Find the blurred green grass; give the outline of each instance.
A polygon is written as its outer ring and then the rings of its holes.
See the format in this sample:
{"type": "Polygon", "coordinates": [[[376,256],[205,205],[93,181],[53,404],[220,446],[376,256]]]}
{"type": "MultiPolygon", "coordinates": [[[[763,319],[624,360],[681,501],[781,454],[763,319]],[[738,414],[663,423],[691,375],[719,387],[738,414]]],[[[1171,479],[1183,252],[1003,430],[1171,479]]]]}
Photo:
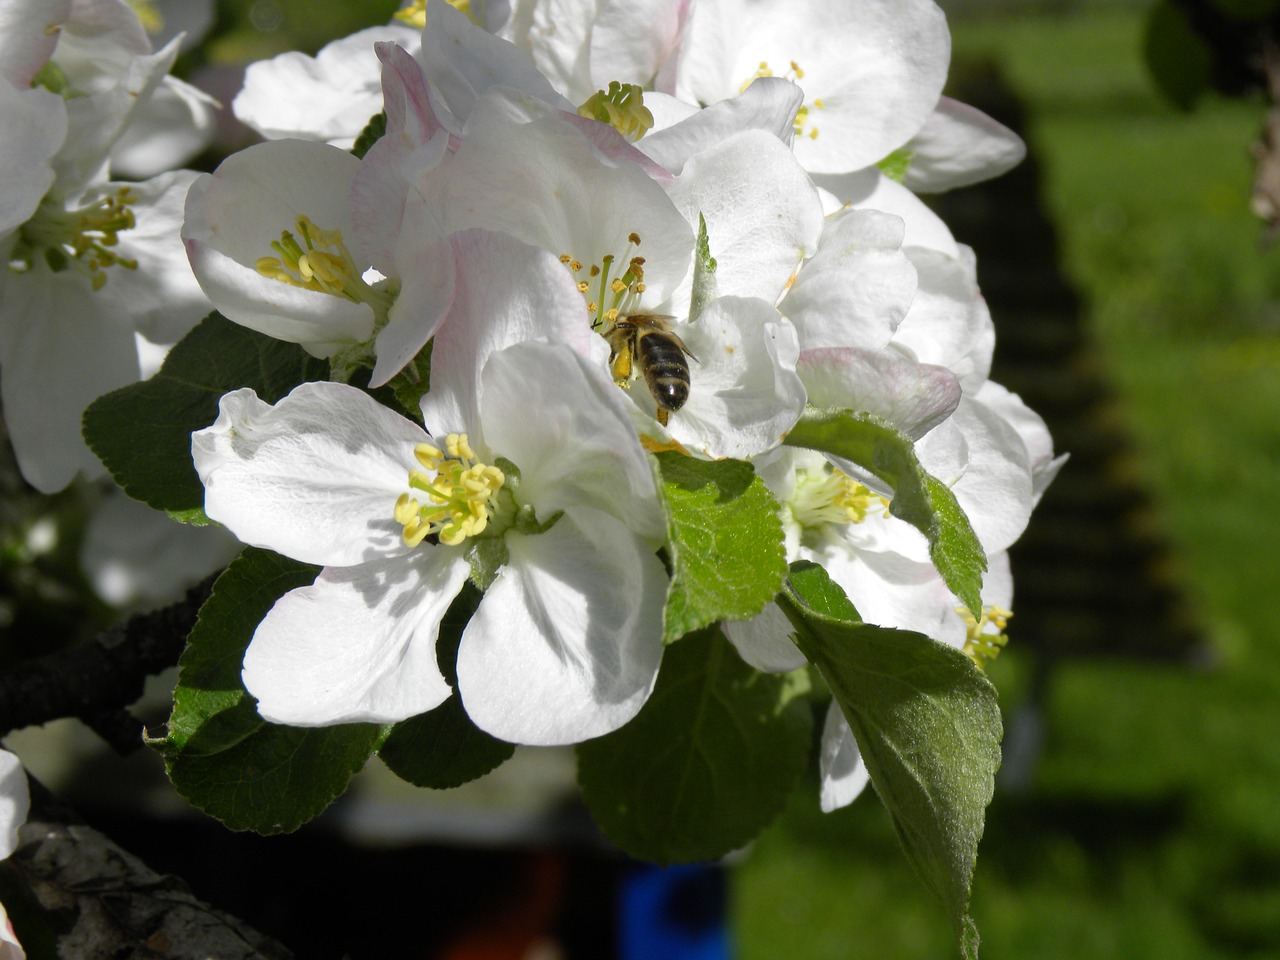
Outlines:
{"type": "MultiPolygon", "coordinates": [[[[1026,796],[997,795],[979,859],[973,902],[987,960],[1280,957],[1280,607],[1275,603],[1280,506],[1280,251],[1259,248],[1260,226],[1247,209],[1252,173],[1247,148],[1259,130],[1263,106],[1212,98],[1192,114],[1179,113],[1156,97],[1140,58],[1143,5],[1075,5],[1044,11],[951,15],[956,59],[994,57],[1027,107],[1030,140],[1044,169],[1046,200],[1060,234],[1065,269],[1088,303],[1088,320],[1155,497],[1216,656],[1213,664],[1164,666],[1118,661],[1078,661],[1056,669],[1046,705],[1044,754],[1026,796]]],[[[909,872],[877,800],[865,796],[846,811],[823,817],[810,789],[761,838],[735,875],[735,924],[742,960],[872,957],[914,958],[955,956],[943,911],[909,872]]],[[[996,666],[1007,710],[1016,707],[1028,666],[1018,655],[1015,618],[1012,652],[996,666]]]]}

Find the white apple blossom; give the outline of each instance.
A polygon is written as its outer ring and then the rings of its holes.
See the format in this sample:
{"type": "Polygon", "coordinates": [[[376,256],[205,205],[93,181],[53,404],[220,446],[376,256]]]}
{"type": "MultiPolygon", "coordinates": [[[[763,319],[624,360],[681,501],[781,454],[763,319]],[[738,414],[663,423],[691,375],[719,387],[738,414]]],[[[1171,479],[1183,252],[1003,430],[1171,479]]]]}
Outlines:
{"type": "Polygon", "coordinates": [[[81,440],[79,419],[89,401],[141,377],[137,333],[154,343],[169,344],[185,333],[208,308],[185,263],[177,232],[182,197],[193,175],[178,170],[138,183],[113,183],[106,179],[110,153],[162,84],[176,53],[176,42],[153,55],[135,16],[120,0],[85,0],[77,5],[28,3],[17,4],[0,26],[0,49],[13,58],[4,65],[0,105],[7,129],[31,129],[31,140],[0,152],[0,210],[9,229],[0,238],[9,267],[0,278],[0,382],[6,419],[21,471],[31,484],[48,493],[63,488],[78,472],[94,477],[103,469],[81,440]],[[5,85],[24,79],[39,88],[15,91],[5,85]]]}
{"type": "MultiPolygon", "coordinates": [[[[7,751],[0,749],[0,860],[8,858],[16,849],[18,841],[18,830],[26,820],[30,803],[28,786],[25,773],[18,758],[7,751]]],[[[25,960],[25,953],[17,939],[2,904],[0,904],[0,960],[25,960]]]]}

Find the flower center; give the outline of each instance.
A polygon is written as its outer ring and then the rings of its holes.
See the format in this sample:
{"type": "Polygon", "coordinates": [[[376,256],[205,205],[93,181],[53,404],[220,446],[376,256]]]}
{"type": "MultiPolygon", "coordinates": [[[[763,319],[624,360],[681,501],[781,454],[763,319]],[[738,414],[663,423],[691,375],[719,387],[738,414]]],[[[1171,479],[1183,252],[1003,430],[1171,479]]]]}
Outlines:
{"type": "Polygon", "coordinates": [[[340,230],[323,230],[303,214],[296,219],[297,236],[288,231],[282,231],[280,240],[270,243],[279,257],[263,256],[254,265],[260,274],[283,283],[371,305],[380,328],[394,300],[394,291],[387,286],[376,287],[368,283],[346,247],[340,230]]]}
{"type": "Polygon", "coordinates": [[[503,471],[497,467],[478,462],[465,434],[449,434],[445,439],[445,452],[429,443],[415,445],[414,453],[423,470],[414,469],[409,472],[409,486],[428,495],[424,504],[404,493],[397,499],[394,510],[395,520],[402,525],[404,543],[417,547],[427,536],[436,535],[440,543],[454,545],[483,532],[497,507],[495,496],[506,481],[503,471]]]}
{"type": "Polygon", "coordinates": [[[824,464],[821,468],[803,470],[798,473],[794,493],[788,505],[795,521],[804,529],[815,530],[830,524],[850,524],[863,522],[871,513],[881,513],[888,517],[888,501],[828,464],[824,464]]]}
{"type": "Polygon", "coordinates": [[[1007,644],[1008,638],[1004,633],[1009,618],[1013,615],[1012,611],[993,605],[983,605],[981,618],[975,616],[967,607],[959,606],[955,608],[966,624],[967,635],[963,650],[964,654],[970,657],[979,669],[985,671],[986,665],[997,657],[1007,644]]]}
{"type": "MultiPolygon", "coordinates": [[[[414,28],[423,29],[426,24],[426,0],[415,0],[393,14],[395,18],[414,28]]],[[[446,0],[450,5],[465,15],[477,26],[483,26],[482,17],[472,9],[471,0],[446,0]]]]}
{"type": "Polygon", "coordinates": [[[581,116],[599,121],[613,127],[629,141],[633,143],[641,138],[654,124],[652,113],[644,106],[642,89],[637,85],[611,81],[607,90],[599,90],[580,106],[577,112],[581,116]]]}
{"type": "MultiPolygon", "coordinates": [[[[823,99],[816,98],[810,102],[801,105],[793,122],[796,137],[806,136],[811,139],[818,138],[818,131],[811,112],[826,109],[823,99]]],[[[740,86],[741,93],[756,79],[776,76],[767,61],[761,61],[755,73],[740,86]]],[[[782,78],[800,85],[799,81],[803,79],[805,72],[793,59],[782,78]]]]}
{"type": "Polygon", "coordinates": [[[137,224],[130,204],[137,203],[138,196],[126,185],[77,209],[66,209],[48,198],[43,201],[32,218],[20,229],[20,240],[9,263],[13,272],[24,272],[30,269],[38,250],[54,273],[72,268],[89,278],[92,289],[99,290],[107,281],[106,269],[115,266],[134,271],[139,264],[136,260],[121,257],[112,248],[118,244],[120,232],[133,228],[137,224]]]}
{"type": "Polygon", "coordinates": [[[599,264],[585,264],[569,254],[561,254],[560,261],[568,267],[576,282],[579,291],[586,299],[593,331],[611,327],[619,317],[638,311],[640,297],[646,289],[644,281],[644,257],[632,255],[632,250],[640,245],[641,239],[638,233],[633,232],[628,235],[628,246],[623,258],[627,268],[617,271],[618,261],[613,254],[604,255],[599,264]]]}

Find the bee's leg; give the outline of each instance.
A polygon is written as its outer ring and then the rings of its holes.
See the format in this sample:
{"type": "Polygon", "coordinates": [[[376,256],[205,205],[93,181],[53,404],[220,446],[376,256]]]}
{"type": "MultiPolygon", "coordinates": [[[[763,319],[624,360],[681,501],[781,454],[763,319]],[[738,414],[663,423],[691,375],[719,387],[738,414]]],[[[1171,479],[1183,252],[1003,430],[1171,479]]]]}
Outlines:
{"type": "Polygon", "coordinates": [[[670,411],[666,408],[659,405],[656,411],[656,418],[660,425],[667,427],[670,411]]]}
{"type": "Polygon", "coordinates": [[[613,354],[610,359],[611,372],[616,384],[624,389],[629,387],[632,374],[632,356],[630,350],[623,350],[613,354]]]}

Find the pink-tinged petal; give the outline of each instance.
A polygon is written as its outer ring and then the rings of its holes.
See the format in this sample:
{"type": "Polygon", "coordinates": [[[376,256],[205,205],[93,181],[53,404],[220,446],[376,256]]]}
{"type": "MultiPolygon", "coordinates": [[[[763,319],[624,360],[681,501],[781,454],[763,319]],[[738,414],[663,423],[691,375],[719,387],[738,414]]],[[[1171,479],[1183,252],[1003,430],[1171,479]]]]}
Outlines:
{"type": "Polygon", "coordinates": [[[563,516],[550,530],[533,536],[507,533],[510,558],[465,630],[458,656],[458,690],[469,716],[480,728],[506,741],[537,745],[571,744],[599,736],[621,727],[637,713],[651,692],[662,654],[662,621],[668,577],[651,547],[613,517],[587,508],[563,516]]]}
{"type": "Polygon", "coordinates": [[[788,148],[773,135],[761,130],[747,130],[734,135],[689,160],[679,178],[669,191],[673,203],[696,230],[700,215],[705,218],[711,255],[717,260],[716,289],[721,296],[757,297],[776,303],[803,259],[815,253],[823,224],[822,204],[809,178],[788,148]]]}
{"type": "Polygon", "coordinates": [[[722,142],[734,133],[749,129],[763,130],[774,135],[781,143],[790,144],[794,134],[793,121],[803,97],[802,91],[794,84],[779,78],[766,77],[755,80],[739,95],[699,109],[668,97],[645,94],[645,102],[655,116],[655,129],[638,142],[639,149],[665,168],[678,175],[689,158],[722,142]]]}
{"type": "Polygon", "coordinates": [[[388,323],[378,334],[375,342],[376,360],[370,381],[372,388],[384,385],[421,351],[453,304],[456,290],[456,267],[453,244],[447,239],[428,242],[429,234],[407,229],[402,235],[397,254],[398,262],[405,265],[395,273],[402,278],[400,291],[388,315],[388,323]]]}
{"type": "Polygon", "coordinates": [[[828,709],[822,734],[819,757],[820,787],[820,805],[823,812],[830,813],[851,803],[865,788],[870,781],[869,774],[847,721],[842,714],[839,704],[833,700],[828,709]]]}
{"type": "Polygon", "coordinates": [[[559,510],[575,511],[582,505],[612,516],[655,548],[665,540],[665,519],[659,500],[652,467],[630,423],[625,398],[600,366],[557,343],[521,343],[491,355],[481,375],[481,411],[484,439],[491,451],[512,461],[522,471],[517,499],[534,507],[541,522],[559,510]]]}
{"type": "Polygon", "coordinates": [[[236,118],[268,139],[294,138],[327,141],[345,149],[350,147],[371,118],[383,108],[379,60],[374,54],[374,44],[387,41],[411,49],[417,47],[420,31],[400,24],[368,28],[325,45],[314,58],[293,50],[247,66],[243,87],[231,104],[236,118]]]}
{"type": "MultiPolygon", "coordinates": [[[[599,338],[591,331],[585,304],[565,266],[553,255],[502,234],[470,229],[451,236],[457,270],[453,301],[433,340],[430,390],[421,403],[425,422],[433,432],[474,431],[473,444],[480,442],[482,404],[479,400],[482,371],[493,353],[525,340],[545,339],[564,344],[585,355],[599,338]]],[[[544,378],[528,369],[517,378],[531,389],[544,378]]]]}
{"type": "MultiPolygon", "coordinates": [[[[85,446],[81,433],[82,411],[96,398],[139,379],[139,363],[131,320],[115,300],[94,294],[86,278],[71,270],[54,275],[40,258],[27,273],[9,274],[0,288],[0,388],[9,435],[24,477],[45,494],[62,489],[79,473],[88,478],[104,473],[101,463],[85,446]]],[[[111,275],[106,286],[120,283],[121,276],[111,275]]]]}
{"type": "Polygon", "coordinates": [[[510,43],[473,24],[469,18],[444,0],[429,0],[426,12],[428,27],[423,34],[422,45],[417,57],[423,68],[427,82],[446,108],[441,117],[452,133],[459,134],[477,98],[494,86],[507,87],[530,95],[548,104],[572,111],[576,108],[557,92],[548,79],[540,73],[528,55],[510,43]]]}
{"type": "Polygon", "coordinates": [[[961,387],[955,376],[944,367],[918,363],[894,350],[872,351],[857,349],[823,349],[801,352],[796,369],[808,392],[809,403],[818,407],[838,408],[870,413],[882,418],[913,439],[919,439],[949,416],[961,401],[961,387]]]}
{"type": "Polygon", "coordinates": [[[794,628],[776,603],[770,602],[760,614],[748,621],[724,621],[723,626],[724,632],[744,661],[757,670],[768,673],[785,673],[803,666],[807,661],[791,638],[794,628]]]}
{"type": "MultiPolygon", "coordinates": [[[[686,404],[670,416],[669,433],[695,456],[711,458],[751,458],[777,446],[802,413],[807,395],[795,368],[799,350],[794,328],[765,300],[723,296],[706,307],[696,322],[680,325],[678,332],[695,359],[689,360],[691,390],[686,404]]],[[[641,382],[631,388],[632,399],[648,413],[655,406],[641,382]]]]}
{"type": "Polygon", "coordinates": [[[71,17],[72,0],[9,0],[0,6],[0,76],[19,89],[27,89],[38,72],[52,56],[59,39],[62,25],[71,17]]]}
{"type": "Polygon", "coordinates": [[[26,820],[29,808],[29,793],[26,775],[18,758],[8,751],[0,750],[0,860],[9,858],[18,844],[18,829],[26,820]]]}
{"type": "Polygon", "coordinates": [[[27,955],[17,938],[12,925],[7,916],[4,906],[0,903],[0,960],[27,960],[27,955]]]}
{"type": "Polygon", "coordinates": [[[256,270],[257,259],[276,254],[270,245],[284,230],[296,234],[298,216],[306,216],[322,230],[339,230],[350,242],[351,228],[348,195],[359,160],[344,151],[324,144],[295,140],[281,140],[257,144],[226,159],[212,175],[199,177],[188,192],[182,235],[193,270],[208,298],[230,320],[278,339],[299,343],[315,355],[329,356],[342,346],[365,342],[372,336],[373,312],[368,305],[268,278],[256,270]]]}
{"type": "Polygon", "coordinates": [[[689,6],[689,0],[603,0],[588,40],[589,51],[590,81],[596,88],[605,89],[612,80],[635,83],[647,89],[652,86],[668,60],[676,50],[689,6]]]}
{"type": "Polygon", "coordinates": [[[67,117],[64,102],[60,96],[44,89],[21,89],[0,81],[0,112],[9,130],[22,130],[22,136],[0,137],[0,236],[6,235],[29,219],[54,181],[55,175],[51,161],[63,143],[67,133],[67,117]]]}
{"type": "Polygon", "coordinates": [[[410,557],[382,559],[352,567],[326,568],[312,585],[285,593],[261,622],[245,654],[242,676],[246,688],[258,701],[257,710],[265,720],[295,726],[321,726],[350,722],[397,722],[433,709],[452,693],[437,664],[436,645],[441,620],[469,574],[469,565],[458,549],[423,547],[410,557]]]}
{"type": "Polygon", "coordinates": [[[1002,175],[1025,159],[1026,147],[1019,136],[981,111],[947,97],[942,97],[933,113],[905,148],[912,155],[903,185],[916,192],[941,192],[969,185],[1002,175]]]}
{"type": "Polygon", "coordinates": [[[397,497],[408,490],[408,471],[416,466],[413,445],[431,440],[419,426],[386,408],[356,388],[332,382],[304,383],[272,407],[246,388],[224,395],[216,423],[192,435],[193,460],[206,490],[205,509],[209,516],[227,526],[242,542],[271,549],[300,561],[337,566],[359,564],[379,556],[408,553],[393,512],[397,497]]]}
{"type": "Polygon", "coordinates": [[[599,264],[607,253],[623,264],[636,253],[645,257],[645,278],[650,302],[660,303],[688,273],[693,244],[692,229],[661,188],[641,166],[609,161],[577,127],[555,115],[538,117],[528,122],[514,122],[502,100],[480,100],[468,121],[466,137],[451,162],[444,221],[450,231],[476,227],[507,234],[558,256],[566,254],[586,265],[599,264]],[[629,235],[641,237],[641,247],[629,251],[629,235]]]}
{"type": "Polygon", "coordinates": [[[901,250],[904,228],[901,218],[876,211],[847,208],[827,217],[816,255],[804,264],[778,308],[796,327],[803,350],[825,347],[858,347],[877,349],[886,346],[909,309],[917,287],[916,269],[901,250]]]}

